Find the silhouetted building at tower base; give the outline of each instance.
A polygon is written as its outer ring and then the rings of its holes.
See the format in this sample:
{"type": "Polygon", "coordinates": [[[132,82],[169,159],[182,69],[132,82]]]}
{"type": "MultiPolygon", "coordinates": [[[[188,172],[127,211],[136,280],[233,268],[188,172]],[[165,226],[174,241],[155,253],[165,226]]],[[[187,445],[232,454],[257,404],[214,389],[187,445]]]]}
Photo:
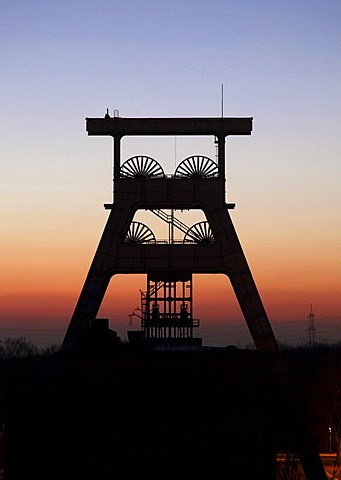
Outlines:
{"type": "Polygon", "coordinates": [[[136,330],[132,330],[127,332],[129,344],[136,345],[143,345],[148,346],[169,348],[174,347],[202,347],[202,338],[197,337],[193,338],[192,337],[174,338],[173,337],[165,338],[159,337],[145,338],[143,331],[136,330]]]}

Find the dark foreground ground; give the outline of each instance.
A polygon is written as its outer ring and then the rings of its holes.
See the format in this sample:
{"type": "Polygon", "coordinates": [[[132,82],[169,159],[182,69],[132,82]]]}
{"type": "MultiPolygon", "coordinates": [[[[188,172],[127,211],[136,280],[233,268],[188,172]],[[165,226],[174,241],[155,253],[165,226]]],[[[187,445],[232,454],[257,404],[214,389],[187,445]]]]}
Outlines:
{"type": "MultiPolygon", "coordinates": [[[[285,430],[288,420],[281,400],[274,385],[273,362],[270,353],[230,349],[157,351],[121,343],[112,349],[87,349],[77,354],[0,361],[1,401],[4,425],[4,476],[5,480],[114,479],[178,479],[276,479],[276,453],[290,446],[290,437],[285,430]]],[[[305,419],[320,452],[336,448],[340,423],[338,416],[341,411],[339,353],[331,351],[293,352],[284,353],[305,419]]]]}

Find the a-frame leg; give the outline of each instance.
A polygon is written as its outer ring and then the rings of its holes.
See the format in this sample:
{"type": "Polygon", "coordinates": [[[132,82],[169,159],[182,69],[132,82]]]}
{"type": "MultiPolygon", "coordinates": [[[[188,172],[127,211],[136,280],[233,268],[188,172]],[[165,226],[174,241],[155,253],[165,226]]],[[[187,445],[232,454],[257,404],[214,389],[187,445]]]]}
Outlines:
{"type": "Polygon", "coordinates": [[[120,241],[120,232],[124,231],[131,220],[132,213],[124,210],[112,209],[108,219],[98,246],[81,292],[72,317],[65,335],[62,347],[63,350],[77,347],[79,338],[88,330],[90,319],[95,318],[99,310],[108,286],[113,275],[114,262],[116,261],[118,245],[120,241]]]}
{"type": "Polygon", "coordinates": [[[254,342],[257,349],[278,351],[278,346],[264,307],[235,229],[227,208],[222,208],[205,212],[212,229],[215,237],[220,244],[222,261],[224,272],[230,279],[235,294],[254,342]]]}

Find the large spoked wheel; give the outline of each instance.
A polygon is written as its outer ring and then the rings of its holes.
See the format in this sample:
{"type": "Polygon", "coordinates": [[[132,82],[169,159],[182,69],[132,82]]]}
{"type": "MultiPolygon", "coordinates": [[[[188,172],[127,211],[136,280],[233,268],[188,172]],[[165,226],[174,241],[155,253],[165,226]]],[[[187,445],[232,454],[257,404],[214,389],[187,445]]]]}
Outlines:
{"type": "Polygon", "coordinates": [[[163,170],[160,164],[154,159],[150,157],[146,156],[136,156],[130,158],[121,165],[120,172],[120,177],[127,177],[148,178],[152,177],[155,178],[164,177],[165,175],[163,170]]]}
{"type": "Polygon", "coordinates": [[[134,244],[151,243],[155,243],[156,239],[151,229],[144,224],[139,222],[132,222],[126,235],[124,239],[124,243],[134,244]]]}
{"type": "Polygon", "coordinates": [[[218,167],[216,163],[211,159],[207,157],[198,155],[189,157],[188,157],[181,162],[178,166],[175,171],[175,177],[194,177],[209,178],[218,176],[218,167]]]}
{"type": "Polygon", "coordinates": [[[215,240],[213,233],[207,221],[202,221],[204,222],[199,222],[190,227],[186,233],[184,239],[184,243],[210,244],[214,244],[215,240]]]}

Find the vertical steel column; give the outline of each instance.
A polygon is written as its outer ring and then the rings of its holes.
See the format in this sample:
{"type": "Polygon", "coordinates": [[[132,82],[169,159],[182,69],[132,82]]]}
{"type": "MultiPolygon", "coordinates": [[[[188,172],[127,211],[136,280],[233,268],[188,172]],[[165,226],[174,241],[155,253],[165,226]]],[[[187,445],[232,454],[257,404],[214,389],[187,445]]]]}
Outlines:
{"type": "Polygon", "coordinates": [[[113,171],[114,179],[119,178],[120,174],[121,160],[121,137],[117,135],[113,137],[113,171]]]}
{"type": "Polygon", "coordinates": [[[217,137],[218,147],[218,169],[220,178],[225,178],[225,136],[219,136],[217,137]]]}

